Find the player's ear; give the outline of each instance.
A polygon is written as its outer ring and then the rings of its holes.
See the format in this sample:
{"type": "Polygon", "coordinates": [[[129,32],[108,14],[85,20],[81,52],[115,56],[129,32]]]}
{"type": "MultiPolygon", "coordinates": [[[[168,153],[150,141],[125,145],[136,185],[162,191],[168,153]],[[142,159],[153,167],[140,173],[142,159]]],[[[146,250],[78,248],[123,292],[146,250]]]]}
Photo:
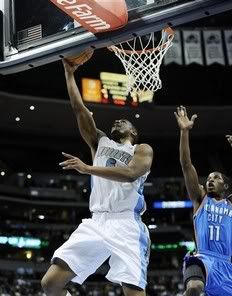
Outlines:
{"type": "Polygon", "coordinates": [[[131,134],[134,135],[132,136],[136,138],[138,135],[138,134],[135,128],[132,128],[131,130],[131,134]]]}
{"type": "Polygon", "coordinates": [[[131,132],[131,136],[133,137],[134,141],[134,143],[136,143],[138,138],[138,133],[136,129],[134,128],[132,128],[130,132],[131,132]]]}
{"type": "Polygon", "coordinates": [[[228,190],[229,186],[226,182],[224,185],[224,189],[227,190],[228,190]]]}

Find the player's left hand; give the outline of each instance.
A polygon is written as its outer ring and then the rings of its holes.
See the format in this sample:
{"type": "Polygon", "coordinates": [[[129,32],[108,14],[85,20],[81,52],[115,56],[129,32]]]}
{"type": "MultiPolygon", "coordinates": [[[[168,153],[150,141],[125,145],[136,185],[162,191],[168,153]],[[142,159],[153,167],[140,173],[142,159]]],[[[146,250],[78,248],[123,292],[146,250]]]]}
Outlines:
{"type": "Polygon", "coordinates": [[[69,154],[62,152],[62,155],[68,159],[58,164],[62,167],[63,170],[72,170],[72,169],[76,170],[80,173],[83,174],[87,173],[87,171],[88,165],[81,161],[79,158],[69,154]]]}
{"type": "Polygon", "coordinates": [[[174,112],[174,114],[175,116],[180,129],[183,130],[189,130],[193,128],[196,117],[197,119],[197,114],[192,115],[191,119],[189,119],[187,112],[185,107],[181,105],[182,106],[177,107],[177,112],[174,112]]]}
{"type": "Polygon", "coordinates": [[[232,135],[226,135],[226,137],[231,146],[232,146],[232,135]]]}

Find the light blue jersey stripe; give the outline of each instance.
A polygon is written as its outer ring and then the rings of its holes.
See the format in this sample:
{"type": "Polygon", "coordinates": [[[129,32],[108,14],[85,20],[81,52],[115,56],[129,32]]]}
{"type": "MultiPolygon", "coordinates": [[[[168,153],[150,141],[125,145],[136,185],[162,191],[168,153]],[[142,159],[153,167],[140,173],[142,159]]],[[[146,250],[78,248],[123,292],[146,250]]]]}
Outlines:
{"type": "Polygon", "coordinates": [[[93,176],[91,174],[90,180],[90,184],[91,190],[92,192],[93,184],[93,176]]]}
{"type": "Polygon", "coordinates": [[[137,222],[140,230],[139,243],[140,252],[141,268],[141,272],[139,284],[138,286],[144,289],[146,285],[147,275],[147,267],[149,259],[149,238],[146,231],[145,226],[141,220],[140,212],[144,209],[145,202],[142,193],[144,185],[144,181],[140,187],[138,192],[139,194],[138,201],[135,207],[134,211],[134,215],[135,219],[137,222]]]}

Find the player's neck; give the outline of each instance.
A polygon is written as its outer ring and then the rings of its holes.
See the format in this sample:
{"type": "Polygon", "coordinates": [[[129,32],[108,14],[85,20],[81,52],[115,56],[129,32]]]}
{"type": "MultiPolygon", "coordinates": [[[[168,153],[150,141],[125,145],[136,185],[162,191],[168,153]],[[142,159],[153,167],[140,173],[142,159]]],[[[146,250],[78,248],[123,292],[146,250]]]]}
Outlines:
{"type": "Polygon", "coordinates": [[[121,140],[120,138],[118,142],[121,144],[128,144],[132,145],[132,143],[130,139],[128,138],[121,138],[121,140]]]}
{"type": "Polygon", "coordinates": [[[215,199],[216,201],[220,201],[224,199],[225,197],[223,195],[216,193],[211,192],[207,194],[209,195],[207,196],[211,196],[210,197],[215,199]]]}
{"type": "Polygon", "coordinates": [[[217,196],[213,196],[214,199],[218,201],[220,201],[224,199],[222,196],[221,196],[215,195],[217,196]]]}

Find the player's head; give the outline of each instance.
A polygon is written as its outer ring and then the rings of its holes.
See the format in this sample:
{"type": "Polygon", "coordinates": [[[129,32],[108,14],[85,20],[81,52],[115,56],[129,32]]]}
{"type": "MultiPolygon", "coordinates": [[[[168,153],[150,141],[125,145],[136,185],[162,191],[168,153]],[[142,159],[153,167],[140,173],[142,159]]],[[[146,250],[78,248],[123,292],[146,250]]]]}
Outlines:
{"type": "Polygon", "coordinates": [[[207,193],[212,195],[222,197],[222,198],[227,196],[229,192],[231,185],[231,183],[230,178],[220,172],[214,171],[216,172],[211,172],[208,176],[206,184],[206,189],[207,193]]]}
{"type": "Polygon", "coordinates": [[[111,135],[112,139],[118,142],[121,142],[122,139],[128,139],[130,140],[132,144],[136,143],[138,137],[138,133],[137,130],[131,122],[125,119],[118,119],[120,120],[115,120],[111,129],[111,135]]]}

